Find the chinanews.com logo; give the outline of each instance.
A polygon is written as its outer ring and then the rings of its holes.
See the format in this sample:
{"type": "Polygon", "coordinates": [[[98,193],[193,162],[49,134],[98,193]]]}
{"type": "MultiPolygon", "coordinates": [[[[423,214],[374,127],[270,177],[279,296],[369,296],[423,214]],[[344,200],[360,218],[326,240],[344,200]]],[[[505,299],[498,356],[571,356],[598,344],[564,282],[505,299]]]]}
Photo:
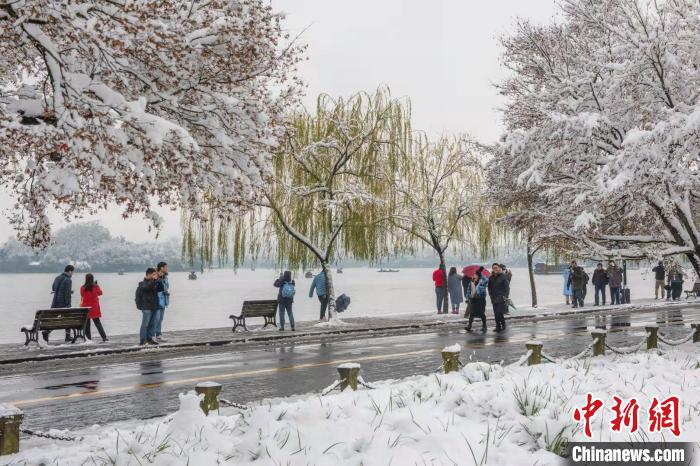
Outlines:
{"type": "MultiPolygon", "coordinates": [[[[597,437],[593,431],[594,427],[605,428],[604,419],[600,419],[606,409],[612,414],[606,426],[613,432],[628,434],[630,439],[650,439],[650,434],[661,434],[654,437],[664,439],[678,439],[681,435],[681,403],[679,397],[672,395],[665,398],[653,397],[643,403],[634,397],[626,400],[616,396],[612,396],[612,402],[606,407],[604,401],[587,392],[584,404],[575,408],[572,415],[574,421],[580,425],[586,438],[591,440],[597,437]]],[[[659,442],[631,441],[627,442],[573,442],[568,444],[566,456],[570,464],[603,465],[632,465],[661,464],[670,466],[695,464],[692,457],[696,455],[697,444],[689,442],[659,442]]]]}

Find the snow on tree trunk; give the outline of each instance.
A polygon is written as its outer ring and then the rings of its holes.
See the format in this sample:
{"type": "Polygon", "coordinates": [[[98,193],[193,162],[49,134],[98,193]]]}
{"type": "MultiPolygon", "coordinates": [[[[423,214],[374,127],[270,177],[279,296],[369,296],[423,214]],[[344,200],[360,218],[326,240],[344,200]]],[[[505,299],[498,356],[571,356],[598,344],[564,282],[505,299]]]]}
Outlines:
{"type": "Polygon", "coordinates": [[[322,269],[325,274],[326,282],[326,290],[328,299],[327,314],[329,320],[336,317],[335,314],[336,305],[335,300],[335,293],[332,273],[327,261],[322,261],[322,269]]]}

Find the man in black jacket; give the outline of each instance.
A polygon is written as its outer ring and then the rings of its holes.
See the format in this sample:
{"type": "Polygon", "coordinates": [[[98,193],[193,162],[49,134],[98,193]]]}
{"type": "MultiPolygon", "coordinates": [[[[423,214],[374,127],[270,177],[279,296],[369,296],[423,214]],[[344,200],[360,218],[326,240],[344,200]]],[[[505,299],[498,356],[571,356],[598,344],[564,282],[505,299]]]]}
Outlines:
{"type": "MultiPolygon", "coordinates": [[[[74,266],[68,265],[64,268],[64,272],[55,278],[52,287],[53,298],[51,305],[51,309],[60,308],[71,308],[72,290],[72,276],[74,272],[74,266]]],[[[65,332],[65,342],[71,342],[72,340],[70,330],[66,329],[65,332]]],[[[48,340],[50,331],[43,331],[42,334],[44,339],[48,344],[48,340]]]]}
{"type": "Polygon", "coordinates": [[[665,276],[666,272],[662,261],[659,261],[657,266],[651,269],[655,274],[655,299],[659,299],[659,289],[661,293],[661,299],[664,299],[665,295],[665,276]]]}
{"type": "Polygon", "coordinates": [[[504,314],[508,304],[508,300],[510,289],[510,284],[507,276],[504,274],[502,269],[498,263],[492,264],[492,273],[489,278],[488,287],[488,291],[492,304],[494,312],[494,316],[496,321],[496,333],[506,329],[506,324],[504,314]]]}
{"type": "Polygon", "coordinates": [[[140,345],[158,345],[158,343],[154,340],[160,307],[159,293],[163,291],[163,285],[155,268],[147,268],[144,280],[140,282],[136,291],[135,296],[136,306],[142,313],[142,319],[139,336],[140,336],[140,345]]]}
{"type": "Polygon", "coordinates": [[[592,282],[594,286],[595,290],[595,306],[599,306],[599,293],[602,297],[602,305],[606,305],[606,293],[605,288],[608,283],[608,279],[607,272],[603,268],[602,263],[598,263],[596,268],[593,273],[592,282]]]}

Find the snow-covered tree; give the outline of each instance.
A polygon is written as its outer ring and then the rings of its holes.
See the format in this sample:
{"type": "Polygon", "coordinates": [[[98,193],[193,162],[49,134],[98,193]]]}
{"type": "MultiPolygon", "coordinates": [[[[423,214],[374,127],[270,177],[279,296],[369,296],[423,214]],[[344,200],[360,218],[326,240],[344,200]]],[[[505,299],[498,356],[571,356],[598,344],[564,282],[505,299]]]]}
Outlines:
{"type": "Polygon", "coordinates": [[[9,216],[21,240],[32,246],[47,246],[51,234],[47,211],[52,206],[68,218],[102,209],[115,202],[124,208],[124,216],[142,213],[158,228],[160,221],[151,204],[182,207],[201,215],[205,202],[225,213],[252,205],[258,198],[257,188],[270,171],[271,153],[281,129],[279,124],[284,109],[295,101],[301,86],[292,73],[302,51],[282,30],[282,18],[263,0],[197,0],[154,2],[148,0],[76,1],[21,0],[0,2],[0,182],[18,201],[9,216]]]}
{"type": "Polygon", "coordinates": [[[517,21],[515,33],[503,39],[503,61],[513,74],[498,86],[508,102],[504,110],[507,136],[499,163],[523,168],[510,181],[526,187],[539,187],[540,195],[536,208],[547,215],[559,236],[577,242],[589,255],[636,258],[686,254],[696,271],[700,271],[700,230],[698,226],[700,123],[700,3],[690,0],[658,1],[648,0],[562,0],[562,21],[546,26],[536,26],[525,20],[517,21]]]}
{"type": "Polygon", "coordinates": [[[290,114],[287,131],[274,161],[274,175],[263,188],[264,198],[259,203],[260,210],[256,214],[235,218],[223,218],[214,210],[209,221],[202,223],[185,219],[185,243],[198,255],[211,259],[213,248],[227,248],[229,243],[221,228],[215,228],[216,223],[233,231],[234,261],[238,265],[246,253],[260,251],[292,269],[317,264],[326,274],[330,316],[335,308],[334,286],[330,267],[334,260],[344,257],[373,261],[385,256],[392,247],[384,229],[395,205],[394,193],[382,174],[398,170],[399,161],[411,139],[410,114],[408,105],[391,97],[387,88],[381,88],[373,95],[360,93],[346,99],[321,95],[313,112],[301,111],[290,114]]]}
{"type": "MultiPolygon", "coordinates": [[[[401,170],[387,174],[387,178],[396,194],[396,205],[391,224],[399,235],[397,241],[432,249],[439,258],[440,267],[446,276],[445,254],[451,246],[462,251],[466,248],[477,249],[479,242],[479,221],[487,221],[481,197],[482,168],[475,144],[466,138],[442,137],[436,141],[429,141],[425,135],[416,135],[412,145],[402,159],[401,170]]],[[[443,311],[448,312],[448,302],[444,300],[443,311]]],[[[444,284],[447,297],[447,279],[444,284]]]]}

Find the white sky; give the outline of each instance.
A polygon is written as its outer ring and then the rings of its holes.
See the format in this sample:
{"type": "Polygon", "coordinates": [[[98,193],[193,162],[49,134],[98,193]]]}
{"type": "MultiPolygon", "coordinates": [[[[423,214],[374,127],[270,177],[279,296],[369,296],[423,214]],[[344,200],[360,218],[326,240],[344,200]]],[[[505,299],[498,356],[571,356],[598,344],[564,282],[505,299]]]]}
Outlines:
{"type": "MultiPolygon", "coordinates": [[[[307,28],[300,39],[308,45],[308,60],[299,69],[308,86],[306,103],[311,106],[319,92],[347,96],[361,90],[372,91],[382,84],[388,85],[395,97],[407,96],[411,98],[414,129],[424,130],[433,135],[466,132],[484,142],[495,141],[501,130],[498,109],[500,101],[492,84],[505,76],[499,62],[498,36],[508,30],[517,15],[544,22],[554,15],[554,0],[310,0],[271,0],[273,7],[287,13],[287,28],[293,36],[307,28]]],[[[122,235],[133,241],[154,240],[154,234],[147,231],[147,221],[138,219],[122,220],[119,207],[89,219],[98,219],[116,235],[122,235]]],[[[179,214],[164,210],[160,213],[167,220],[160,239],[180,235],[179,214]]],[[[14,234],[4,215],[0,219],[0,241],[14,234]]],[[[9,195],[0,193],[0,208],[9,208],[12,204],[9,195]]],[[[60,219],[52,216],[56,229],[65,223],[60,219]]]]}

